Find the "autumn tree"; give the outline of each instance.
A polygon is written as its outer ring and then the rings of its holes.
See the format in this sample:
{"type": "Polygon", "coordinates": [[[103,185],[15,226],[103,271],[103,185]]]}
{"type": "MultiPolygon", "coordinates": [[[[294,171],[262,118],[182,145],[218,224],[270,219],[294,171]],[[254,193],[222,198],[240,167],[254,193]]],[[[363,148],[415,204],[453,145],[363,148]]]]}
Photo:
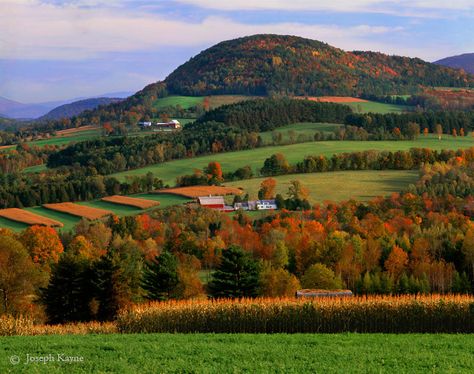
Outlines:
{"type": "Polygon", "coordinates": [[[435,127],[435,132],[437,135],[439,140],[441,140],[443,132],[443,128],[442,128],[441,124],[436,124],[435,127]]]}
{"type": "Polygon", "coordinates": [[[239,246],[231,246],[223,251],[221,263],[212,275],[212,279],[209,285],[209,291],[213,297],[228,297],[232,298],[249,297],[254,297],[258,295],[259,291],[259,276],[260,270],[258,264],[248,252],[244,252],[239,246]]]}
{"type": "Polygon", "coordinates": [[[263,268],[260,274],[260,283],[262,296],[275,297],[282,297],[286,296],[289,297],[293,296],[297,290],[301,288],[300,284],[297,278],[286,270],[282,268],[276,268],[267,263],[263,267],[263,268]]]}
{"type": "Polygon", "coordinates": [[[206,175],[207,174],[209,182],[212,183],[221,183],[223,180],[223,175],[222,168],[219,162],[215,161],[211,161],[208,165],[205,170],[206,175]]]}
{"type": "Polygon", "coordinates": [[[64,249],[61,241],[56,231],[52,227],[38,226],[31,226],[23,231],[20,236],[20,240],[29,252],[34,262],[39,264],[48,266],[53,263],[58,263],[60,255],[64,249]]]}
{"type": "Polygon", "coordinates": [[[275,194],[276,186],[276,180],[272,178],[268,178],[264,180],[263,180],[260,185],[260,189],[258,192],[258,198],[266,200],[274,198],[275,194]]]}
{"type": "Polygon", "coordinates": [[[6,313],[15,315],[26,311],[26,307],[28,304],[28,297],[34,293],[35,288],[41,280],[40,272],[36,267],[24,246],[11,235],[0,234],[0,314],[6,313]]]}
{"type": "Polygon", "coordinates": [[[287,195],[290,199],[295,200],[307,200],[309,195],[309,189],[304,186],[299,180],[292,180],[291,182],[290,180],[290,184],[287,195]]]}
{"type": "Polygon", "coordinates": [[[418,138],[420,134],[420,125],[414,122],[409,122],[407,126],[407,135],[410,140],[414,140],[418,138]]]}
{"type": "Polygon", "coordinates": [[[284,155],[280,153],[273,155],[265,160],[263,168],[261,170],[262,175],[276,175],[285,174],[290,171],[290,166],[284,155]]]}
{"type": "Polygon", "coordinates": [[[384,264],[385,268],[394,279],[398,279],[405,269],[408,264],[408,256],[406,252],[396,244],[393,248],[384,264]]]}
{"type": "Polygon", "coordinates": [[[338,289],[342,288],[342,281],[336,277],[333,271],[325,265],[320,263],[318,263],[309,267],[304,274],[301,279],[301,284],[303,288],[314,289],[324,289],[329,290],[334,289],[338,289]]]}

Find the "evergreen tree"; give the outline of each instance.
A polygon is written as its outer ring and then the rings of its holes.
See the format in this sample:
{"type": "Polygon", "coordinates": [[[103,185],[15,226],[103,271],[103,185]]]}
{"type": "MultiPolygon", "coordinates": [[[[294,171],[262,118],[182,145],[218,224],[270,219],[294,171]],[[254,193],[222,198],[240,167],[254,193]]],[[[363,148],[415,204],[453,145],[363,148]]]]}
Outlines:
{"type": "Polygon", "coordinates": [[[70,254],[65,254],[53,268],[50,281],[47,287],[42,290],[41,299],[42,303],[44,304],[49,323],[60,323],[80,321],[89,321],[92,317],[90,303],[93,297],[91,281],[91,271],[88,261],[70,254]]]}
{"type": "Polygon", "coordinates": [[[160,256],[156,256],[154,261],[149,262],[145,264],[143,276],[142,286],[146,293],[146,298],[153,300],[166,300],[172,297],[175,289],[179,282],[177,270],[178,265],[176,257],[172,253],[165,251],[160,256]]]}
{"type": "Polygon", "coordinates": [[[257,297],[259,290],[259,275],[260,271],[258,263],[252,257],[250,253],[244,252],[239,246],[232,246],[223,251],[221,264],[213,275],[209,287],[210,292],[213,297],[229,297],[233,298],[244,297],[257,297]]]}

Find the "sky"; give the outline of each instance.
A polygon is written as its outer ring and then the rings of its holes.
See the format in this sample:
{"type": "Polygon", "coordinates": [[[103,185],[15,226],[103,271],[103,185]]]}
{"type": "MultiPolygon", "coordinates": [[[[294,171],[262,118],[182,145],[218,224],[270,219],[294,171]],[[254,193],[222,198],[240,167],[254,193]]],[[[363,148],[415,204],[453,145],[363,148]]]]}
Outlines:
{"type": "Polygon", "coordinates": [[[322,41],[345,50],[368,50],[420,58],[431,62],[448,56],[474,52],[474,0],[320,0],[67,0],[0,0],[0,96],[25,103],[41,102],[93,96],[109,92],[139,90],[148,84],[163,79],[177,67],[201,51],[221,41],[259,33],[291,34],[322,41]]]}

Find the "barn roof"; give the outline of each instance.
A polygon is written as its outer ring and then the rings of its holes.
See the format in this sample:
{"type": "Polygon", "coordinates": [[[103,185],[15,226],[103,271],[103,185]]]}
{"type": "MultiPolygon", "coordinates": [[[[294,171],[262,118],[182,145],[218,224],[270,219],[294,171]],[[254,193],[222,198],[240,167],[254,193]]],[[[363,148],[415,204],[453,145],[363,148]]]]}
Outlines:
{"type": "Polygon", "coordinates": [[[205,197],[198,197],[199,203],[202,205],[220,205],[218,204],[224,205],[224,197],[222,196],[207,196],[205,197]]]}

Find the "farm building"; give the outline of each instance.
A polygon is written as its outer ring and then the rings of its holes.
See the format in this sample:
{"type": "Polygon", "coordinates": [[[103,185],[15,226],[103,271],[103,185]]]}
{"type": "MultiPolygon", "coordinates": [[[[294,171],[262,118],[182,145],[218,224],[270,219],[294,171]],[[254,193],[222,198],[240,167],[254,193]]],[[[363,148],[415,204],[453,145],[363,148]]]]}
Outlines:
{"type": "Polygon", "coordinates": [[[207,208],[214,209],[226,212],[234,211],[234,207],[226,205],[225,204],[224,197],[222,196],[209,196],[207,197],[198,197],[198,199],[199,205],[207,208]]]}
{"type": "Polygon", "coordinates": [[[143,128],[151,128],[155,131],[172,131],[179,130],[181,129],[181,125],[179,121],[175,120],[172,120],[168,122],[158,122],[154,123],[150,122],[138,122],[138,125],[142,127],[143,128]]]}
{"type": "Polygon", "coordinates": [[[234,203],[234,207],[235,211],[240,209],[245,211],[252,210],[273,210],[277,209],[277,206],[275,200],[256,200],[254,201],[250,201],[238,203],[234,203]]]}

